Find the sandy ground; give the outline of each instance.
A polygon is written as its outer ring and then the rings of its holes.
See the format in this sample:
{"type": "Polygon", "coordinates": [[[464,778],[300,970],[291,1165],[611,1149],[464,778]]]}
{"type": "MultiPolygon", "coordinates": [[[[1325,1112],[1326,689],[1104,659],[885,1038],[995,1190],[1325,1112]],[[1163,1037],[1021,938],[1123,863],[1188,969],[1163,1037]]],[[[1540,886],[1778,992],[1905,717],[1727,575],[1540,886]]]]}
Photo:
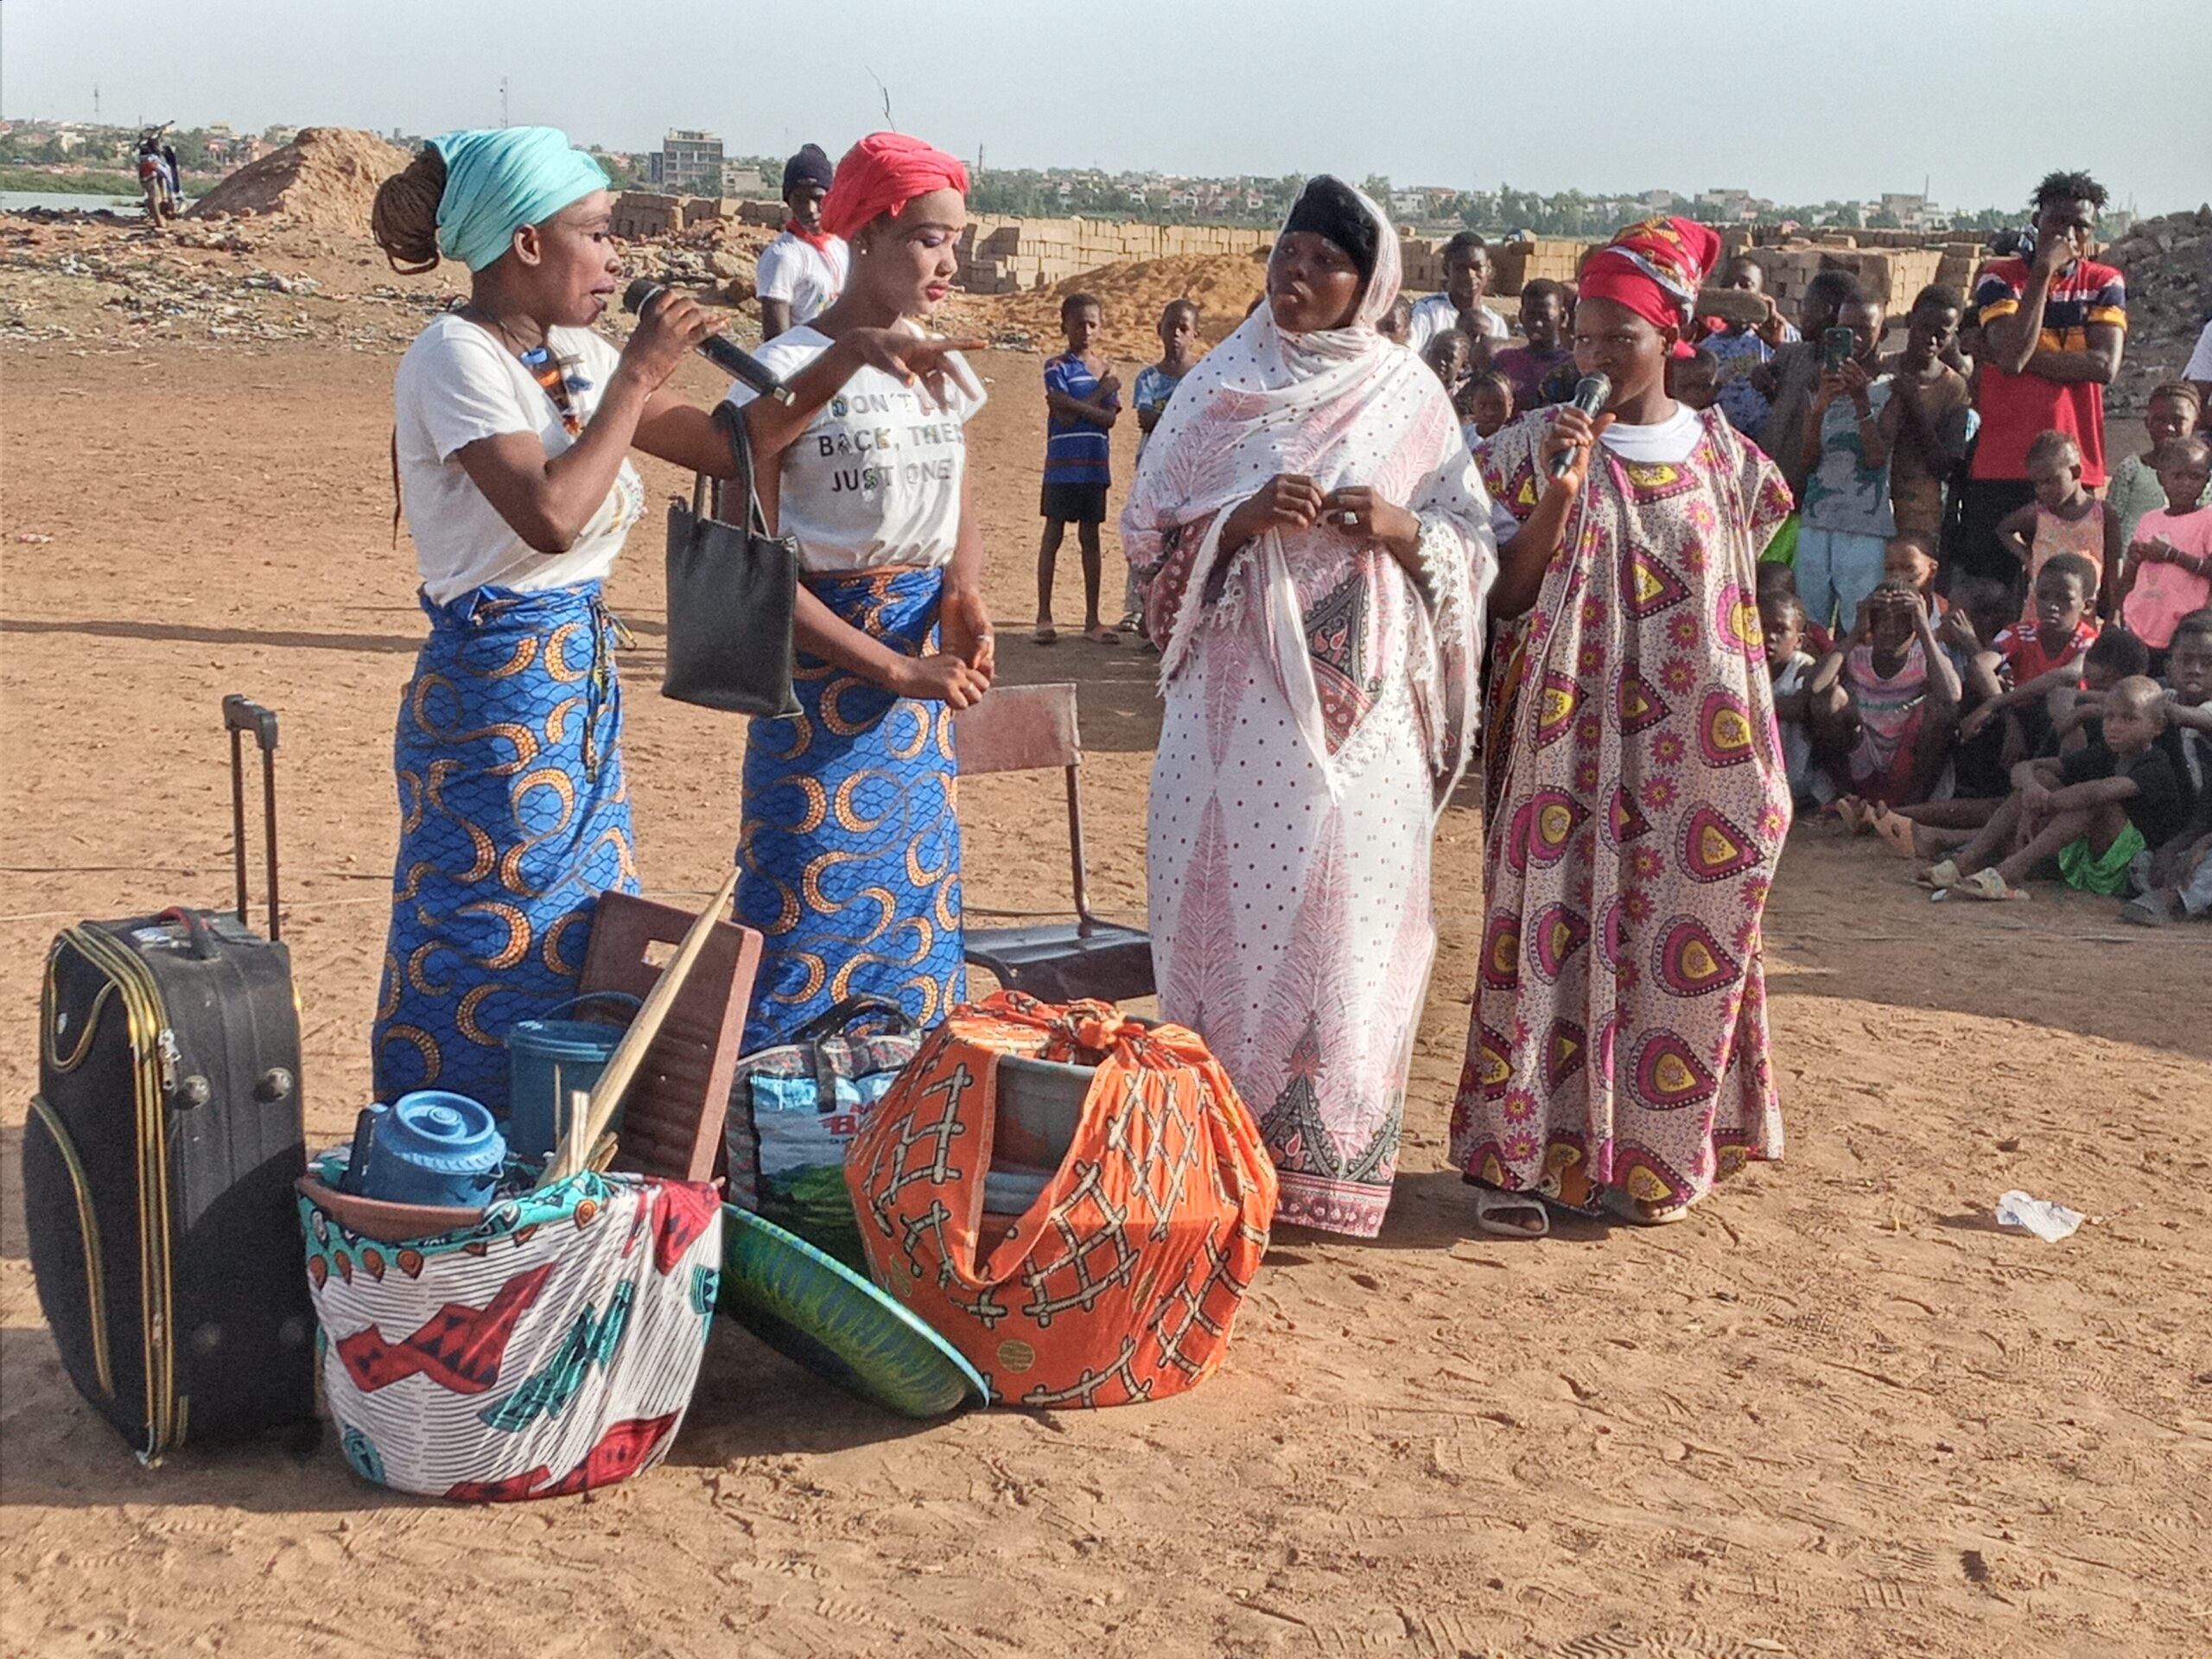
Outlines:
{"type": "MultiPolygon", "coordinates": [[[[1432,1656],[2202,1655],[2212,1643],[2211,1021],[2205,1018],[2209,935],[2142,936],[2114,925],[2108,905],[2048,893],[2026,906],[1930,908],[1888,857],[1813,826],[1791,843],[1769,914],[1770,970],[1790,1158],[1733,1181],[1684,1226],[1657,1233],[1570,1226],[1534,1246],[1475,1235],[1465,1187],[1440,1162],[1474,963],[1478,823],[1449,813],[1437,853],[1444,942],[1415,1063],[1404,1174],[1379,1242],[1280,1236],[1219,1377],[1176,1402],[1092,1414],[994,1412],[916,1427],[836,1395],[725,1325],[671,1463],[635,1483],[577,1500],[477,1510],[385,1494],[354,1480],[334,1451],[189,1455],[142,1470],[67,1387],[38,1312],[20,1218],[18,1163],[45,942],[75,918],[226,899],[228,804],[218,698],[241,690],[281,709],[288,916],[305,1020],[309,1140],[342,1138],[367,1087],[365,1041],[396,817],[387,761],[394,703],[420,631],[406,549],[391,546],[385,451],[392,346],[77,343],[10,346],[4,375],[6,813],[0,836],[0,1654],[1408,1654],[1432,1656]],[[1993,1229],[1990,1203],[2012,1185],[2066,1200],[2099,1220],[2060,1246],[1993,1229]]],[[[1033,356],[985,359],[999,393],[972,435],[1007,678],[1083,681],[1095,885],[1109,910],[1140,914],[1151,660],[1071,640],[1047,652],[1026,642],[1040,414],[1033,356]]],[[[702,894],[734,839],[741,724],[656,697],[663,602],[650,521],[612,589],[643,643],[624,664],[641,863],[652,889],[702,894]]],[[[971,901],[1020,905],[1063,879],[1054,782],[1002,778],[963,790],[971,901]]]]}

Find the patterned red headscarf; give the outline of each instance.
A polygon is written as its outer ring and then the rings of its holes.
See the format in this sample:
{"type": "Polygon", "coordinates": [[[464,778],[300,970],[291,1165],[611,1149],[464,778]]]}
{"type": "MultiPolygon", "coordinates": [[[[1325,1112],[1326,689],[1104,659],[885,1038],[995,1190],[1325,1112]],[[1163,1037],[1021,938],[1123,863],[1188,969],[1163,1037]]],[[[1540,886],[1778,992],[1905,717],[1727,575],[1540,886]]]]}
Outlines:
{"type": "Polygon", "coordinates": [[[838,164],[821,211],[823,228],[829,234],[849,239],[857,230],[885,213],[896,214],[918,196],[949,188],[966,194],[969,179],[960,160],[918,139],[893,132],[877,132],[858,141],[838,164]]]}
{"type": "Polygon", "coordinates": [[[1694,353],[1687,334],[1698,291],[1719,257],[1722,244],[1716,232],[1694,220],[1675,217],[1651,219],[1621,231],[1611,243],[1589,257],[1579,278],[1578,297],[1606,299],[1620,303],[1659,327],[1672,327],[1683,331],[1670,354],[1687,358],[1694,353]]]}

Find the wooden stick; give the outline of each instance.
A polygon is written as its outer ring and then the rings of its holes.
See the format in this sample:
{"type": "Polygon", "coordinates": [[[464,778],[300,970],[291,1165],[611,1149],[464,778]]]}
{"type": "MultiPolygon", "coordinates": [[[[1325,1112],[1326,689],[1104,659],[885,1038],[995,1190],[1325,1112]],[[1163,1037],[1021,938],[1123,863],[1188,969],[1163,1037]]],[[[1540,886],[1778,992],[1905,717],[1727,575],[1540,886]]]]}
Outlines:
{"type": "Polygon", "coordinates": [[[690,925],[674,957],[662,972],[592,1090],[588,1116],[569,1123],[560,1144],[537,1185],[540,1190],[582,1172],[613,1115],[717,923],[726,918],[733,899],[739,872],[734,866],[719,890],[690,925]]]}

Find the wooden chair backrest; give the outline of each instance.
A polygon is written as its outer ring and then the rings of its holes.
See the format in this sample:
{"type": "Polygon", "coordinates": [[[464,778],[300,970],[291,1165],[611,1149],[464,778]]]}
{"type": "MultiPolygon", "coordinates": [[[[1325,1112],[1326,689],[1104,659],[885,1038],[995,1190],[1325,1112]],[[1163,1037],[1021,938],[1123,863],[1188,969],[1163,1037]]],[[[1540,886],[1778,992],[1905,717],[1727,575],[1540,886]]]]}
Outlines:
{"type": "Polygon", "coordinates": [[[1077,710],[1077,688],[1071,682],[995,688],[981,702],[954,715],[959,773],[969,777],[1016,771],[1079,767],[1082,758],[1077,710]]]}

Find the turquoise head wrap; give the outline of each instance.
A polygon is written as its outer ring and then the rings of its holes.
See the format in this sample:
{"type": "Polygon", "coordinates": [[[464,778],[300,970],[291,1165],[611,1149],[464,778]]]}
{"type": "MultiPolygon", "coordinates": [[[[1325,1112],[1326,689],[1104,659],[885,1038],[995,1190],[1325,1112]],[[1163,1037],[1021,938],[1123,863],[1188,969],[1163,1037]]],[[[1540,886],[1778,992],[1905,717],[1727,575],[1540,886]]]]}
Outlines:
{"type": "Polygon", "coordinates": [[[611,182],[602,168],[557,129],[543,126],[453,131],[430,140],[445,162],[447,178],[437,215],[440,251],[476,271],[488,267],[509,250],[515,230],[540,222],[611,182]]]}

